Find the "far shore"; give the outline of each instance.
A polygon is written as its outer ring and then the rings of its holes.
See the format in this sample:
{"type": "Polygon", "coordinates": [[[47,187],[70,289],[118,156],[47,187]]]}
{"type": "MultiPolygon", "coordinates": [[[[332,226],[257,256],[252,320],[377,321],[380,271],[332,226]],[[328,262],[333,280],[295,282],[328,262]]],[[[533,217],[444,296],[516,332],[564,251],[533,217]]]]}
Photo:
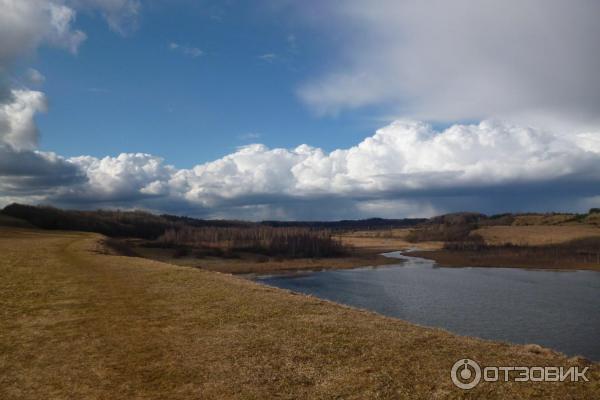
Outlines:
{"type": "Polygon", "coordinates": [[[554,270],[585,270],[600,271],[600,264],[592,262],[586,263],[563,259],[558,258],[554,260],[543,259],[532,257],[526,257],[515,255],[500,251],[493,254],[483,254],[479,252],[471,251],[450,251],[441,249],[428,251],[420,250],[414,251],[409,255],[434,260],[438,266],[445,267],[478,267],[501,268],[541,269],[554,270]]]}
{"type": "Polygon", "coordinates": [[[208,257],[197,258],[192,256],[174,257],[171,250],[165,249],[134,247],[135,255],[158,261],[205,270],[231,274],[262,274],[335,269],[348,269],[392,265],[402,263],[402,260],[383,256],[382,253],[411,250],[411,256],[434,260],[440,267],[466,267],[507,268],[562,270],[585,270],[600,271],[600,264],[592,262],[584,263],[571,260],[567,258],[546,258],[530,257],[507,251],[500,248],[491,253],[471,251],[452,251],[443,249],[443,243],[434,241],[414,243],[408,242],[401,233],[391,237],[378,237],[372,234],[358,232],[353,234],[340,235],[339,239],[353,250],[347,256],[323,258],[295,258],[257,257],[253,255],[246,255],[238,258],[208,257]]]}
{"type": "MultiPolygon", "coordinates": [[[[254,273],[259,274],[298,271],[303,271],[333,269],[348,269],[372,266],[382,266],[401,263],[401,260],[384,257],[382,253],[409,249],[414,246],[400,238],[368,238],[345,236],[340,238],[344,244],[351,246],[350,254],[340,257],[316,258],[295,258],[257,257],[253,255],[246,255],[239,258],[209,257],[198,258],[193,256],[181,257],[174,257],[169,249],[146,248],[138,247],[133,248],[137,256],[182,266],[194,267],[205,270],[231,274],[247,274],[254,273]]],[[[430,249],[437,247],[429,244],[430,249]]]]}

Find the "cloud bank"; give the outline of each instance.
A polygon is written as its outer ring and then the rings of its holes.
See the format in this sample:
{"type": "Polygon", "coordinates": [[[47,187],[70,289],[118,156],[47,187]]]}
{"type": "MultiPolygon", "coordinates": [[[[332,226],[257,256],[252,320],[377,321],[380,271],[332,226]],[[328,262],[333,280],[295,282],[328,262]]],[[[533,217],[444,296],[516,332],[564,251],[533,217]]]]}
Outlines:
{"type": "Polygon", "coordinates": [[[374,105],[387,105],[391,114],[426,120],[449,121],[499,118],[524,124],[566,130],[596,129],[600,127],[600,80],[597,73],[600,69],[600,26],[597,21],[600,10],[600,1],[529,0],[525,2],[516,0],[449,1],[439,0],[382,0],[367,4],[358,0],[342,2],[303,2],[299,10],[321,33],[323,40],[335,40],[330,66],[319,75],[305,82],[298,91],[301,98],[320,114],[333,114],[345,110],[374,105]]]}
{"type": "MultiPolygon", "coordinates": [[[[336,218],[381,215],[387,216],[426,215],[472,206],[487,211],[501,211],[560,207],[574,210],[600,194],[600,137],[595,134],[559,136],[549,132],[493,121],[484,121],[475,125],[456,125],[438,132],[426,123],[406,120],[393,122],[355,146],[330,152],[306,145],[290,149],[272,149],[260,144],[245,146],[217,160],[198,165],[190,169],[178,169],[165,163],[163,159],[149,154],[123,153],[116,157],[97,158],[89,156],[65,158],[52,154],[28,150],[11,152],[10,161],[0,164],[3,200],[13,200],[21,193],[35,195],[50,203],[83,207],[117,206],[126,207],[142,207],[164,211],[176,211],[203,216],[259,218],[336,218]],[[540,205],[540,197],[548,197],[540,205]]],[[[5,142],[4,149],[13,148],[5,142]]]]}

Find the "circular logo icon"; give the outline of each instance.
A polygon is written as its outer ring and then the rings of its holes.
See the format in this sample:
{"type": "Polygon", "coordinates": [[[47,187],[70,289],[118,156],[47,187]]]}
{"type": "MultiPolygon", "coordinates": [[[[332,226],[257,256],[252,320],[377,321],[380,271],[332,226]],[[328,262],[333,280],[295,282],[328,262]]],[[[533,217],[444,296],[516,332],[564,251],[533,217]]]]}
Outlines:
{"type": "Polygon", "coordinates": [[[481,381],[481,369],[477,362],[470,359],[461,359],[454,364],[451,371],[451,379],[455,386],[466,390],[474,388],[481,381]]]}

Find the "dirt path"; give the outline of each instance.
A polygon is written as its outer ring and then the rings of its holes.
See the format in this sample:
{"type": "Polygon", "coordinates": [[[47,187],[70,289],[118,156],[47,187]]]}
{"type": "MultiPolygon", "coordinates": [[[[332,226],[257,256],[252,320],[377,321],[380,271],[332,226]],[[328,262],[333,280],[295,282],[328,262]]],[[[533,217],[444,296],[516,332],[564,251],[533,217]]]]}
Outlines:
{"type": "Polygon", "coordinates": [[[591,364],[590,383],[541,383],[483,384],[468,393],[455,388],[449,378],[450,368],[457,359],[469,357],[489,365],[584,365],[582,360],[570,360],[546,350],[459,337],[440,330],[425,328],[312,298],[265,287],[234,277],[133,258],[111,256],[98,253],[98,236],[93,234],[57,233],[2,229],[0,233],[0,399],[157,399],[274,398],[457,398],[466,395],[472,398],[510,398],[536,396],[548,398],[598,398],[599,366],[591,364]]]}

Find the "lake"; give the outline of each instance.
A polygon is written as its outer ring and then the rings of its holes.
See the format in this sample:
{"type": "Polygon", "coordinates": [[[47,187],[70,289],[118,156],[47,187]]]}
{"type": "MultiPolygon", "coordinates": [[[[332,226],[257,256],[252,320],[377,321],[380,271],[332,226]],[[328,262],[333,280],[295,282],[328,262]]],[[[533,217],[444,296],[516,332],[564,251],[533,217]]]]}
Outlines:
{"type": "Polygon", "coordinates": [[[428,326],[443,328],[458,334],[523,344],[534,343],[560,351],[570,356],[581,355],[595,361],[600,360],[600,271],[567,271],[506,268],[442,268],[431,261],[394,252],[385,255],[405,260],[397,265],[381,267],[369,267],[346,270],[327,270],[304,273],[253,277],[258,282],[377,312],[381,314],[428,326]]]}

